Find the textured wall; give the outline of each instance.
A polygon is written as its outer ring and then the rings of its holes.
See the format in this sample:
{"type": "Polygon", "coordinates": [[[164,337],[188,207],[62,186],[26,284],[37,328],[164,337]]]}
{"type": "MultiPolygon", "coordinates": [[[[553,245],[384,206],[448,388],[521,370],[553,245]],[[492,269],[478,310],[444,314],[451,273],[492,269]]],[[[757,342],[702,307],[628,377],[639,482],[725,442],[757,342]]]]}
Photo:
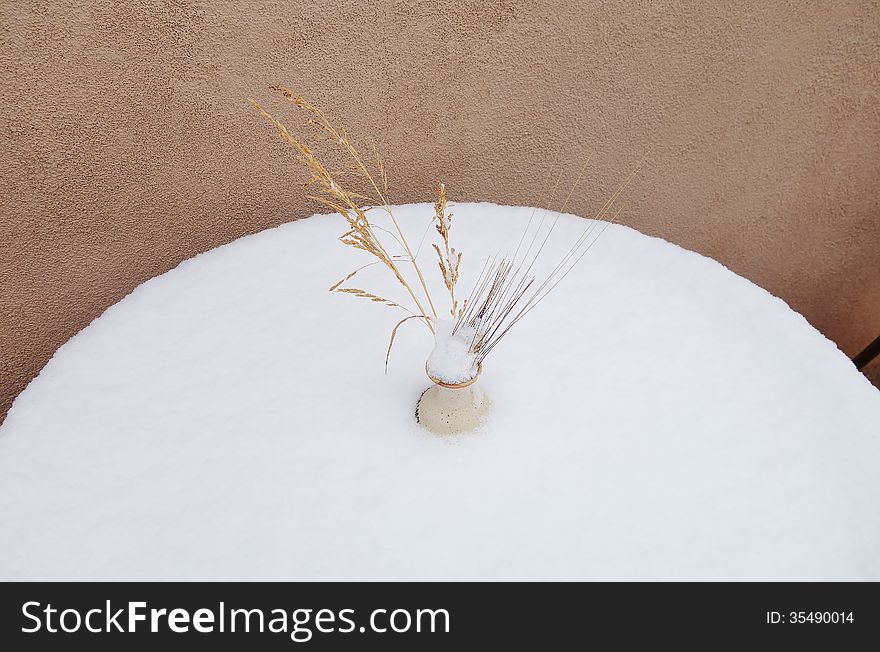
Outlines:
{"type": "Polygon", "coordinates": [[[252,95],[282,116],[288,108],[265,90],[269,83],[285,83],[322,105],[356,135],[377,140],[386,157],[396,202],[430,199],[433,180],[443,177],[453,199],[534,204],[550,169],[566,171],[566,186],[588,150],[596,153],[588,181],[572,201],[572,211],[590,215],[649,149],[647,167],[624,197],[621,221],[715,258],[789,302],[851,355],[880,333],[880,9],[876,2],[601,2],[420,0],[284,2],[155,1],[30,2],[0,4],[3,88],[0,124],[3,139],[0,250],[0,414],[62,343],[138,284],[193,254],[314,211],[299,190],[303,176],[289,152],[245,102],[252,95]]]}

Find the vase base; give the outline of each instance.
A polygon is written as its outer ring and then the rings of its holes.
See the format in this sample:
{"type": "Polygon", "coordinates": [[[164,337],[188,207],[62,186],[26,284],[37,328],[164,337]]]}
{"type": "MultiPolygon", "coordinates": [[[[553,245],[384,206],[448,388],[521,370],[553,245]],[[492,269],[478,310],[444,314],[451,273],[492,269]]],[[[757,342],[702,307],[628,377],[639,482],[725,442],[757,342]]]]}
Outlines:
{"type": "Polygon", "coordinates": [[[456,389],[435,385],[428,388],[421,396],[416,407],[416,420],[430,432],[440,435],[455,435],[471,431],[478,427],[490,410],[490,402],[480,389],[473,385],[456,389]]]}

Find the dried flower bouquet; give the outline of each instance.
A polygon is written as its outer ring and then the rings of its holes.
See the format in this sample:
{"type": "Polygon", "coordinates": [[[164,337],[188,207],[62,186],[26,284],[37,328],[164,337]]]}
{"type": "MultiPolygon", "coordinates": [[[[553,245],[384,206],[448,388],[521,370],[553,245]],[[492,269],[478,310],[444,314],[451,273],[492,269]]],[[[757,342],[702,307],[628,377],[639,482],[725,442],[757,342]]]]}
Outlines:
{"type": "MultiPolygon", "coordinates": [[[[437,183],[433,222],[440,241],[432,244],[443,281],[449,295],[449,318],[441,318],[416,255],[387,200],[388,178],[382,158],[374,146],[369,165],[344,130],[333,125],[322,110],[284,87],[272,85],[271,90],[279,93],[306,115],[306,124],[315,128],[323,141],[335,144],[348,159],[349,165],[339,172],[334,172],[320,160],[312,148],[290,133],[287,127],[255,101],[251,101],[261,115],[274,125],[282,139],[294,147],[310,174],[306,187],[315,188],[310,198],[340,214],[347,221],[348,229],[339,239],[343,244],[369,253],[375,260],[349,273],[331,286],[330,291],[348,294],[408,312],[392,329],[386,355],[386,365],[399,328],[409,320],[420,320],[435,337],[435,346],[426,363],[427,374],[438,384],[448,387],[467,386],[477,377],[487,356],[514,326],[546,297],[588,251],[611,222],[604,221],[616,200],[634,176],[635,170],[609,199],[548,274],[538,279],[534,271],[536,262],[543,252],[560,214],[564,212],[589,162],[585,162],[567,197],[546,227],[547,213],[533,226],[534,212],[512,255],[499,255],[486,260],[467,298],[460,302],[457,293],[463,254],[450,244],[453,216],[448,212],[445,184],[437,183]],[[377,264],[386,267],[404,289],[412,304],[406,306],[350,284],[353,278],[364,269],[377,264]],[[371,219],[370,213],[377,210],[387,213],[393,228],[386,229],[371,219]],[[351,185],[356,183],[367,188],[354,191],[351,185]]],[[[557,180],[550,197],[551,202],[558,184],[557,180]]]]}

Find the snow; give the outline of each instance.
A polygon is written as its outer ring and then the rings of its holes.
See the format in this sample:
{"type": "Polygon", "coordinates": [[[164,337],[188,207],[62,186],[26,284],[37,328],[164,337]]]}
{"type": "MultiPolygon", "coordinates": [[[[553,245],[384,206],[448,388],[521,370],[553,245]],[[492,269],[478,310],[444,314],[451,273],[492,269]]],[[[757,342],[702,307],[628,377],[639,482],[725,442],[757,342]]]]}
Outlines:
{"type": "Polygon", "coordinates": [[[478,372],[475,354],[471,351],[471,343],[474,335],[473,330],[466,327],[459,329],[457,333],[452,333],[456,323],[449,319],[437,319],[433,320],[435,330],[435,345],[428,357],[426,364],[426,370],[431,377],[449,384],[455,384],[464,383],[474,378],[478,372]]]}
{"type": "MultiPolygon", "coordinates": [[[[254,235],[201,255],[142,285],[67,343],[15,402],[0,432],[0,579],[136,580],[483,579],[662,579],[813,580],[880,579],[880,395],[835,346],[780,300],[709,259],[624,227],[611,227],[563,283],[486,358],[478,384],[492,399],[492,412],[478,432],[453,438],[432,436],[414,422],[414,405],[429,383],[424,368],[434,340],[416,319],[400,328],[386,376],[384,358],[391,327],[404,315],[369,301],[326,292],[332,282],[365,261],[335,240],[345,227],[338,216],[317,216],[254,235]]],[[[518,237],[532,210],[481,204],[455,206],[454,246],[464,253],[460,284],[465,297],[485,255],[493,254],[505,236],[518,237]]],[[[376,266],[360,274],[358,287],[404,302],[400,287],[376,266]]],[[[400,207],[398,217],[417,243],[433,213],[431,204],[400,207]]],[[[557,252],[582,232],[585,221],[565,215],[548,246],[557,252]]],[[[445,296],[440,274],[430,273],[434,297],[445,296]]],[[[434,266],[427,245],[422,252],[426,270],[434,266]]]]}

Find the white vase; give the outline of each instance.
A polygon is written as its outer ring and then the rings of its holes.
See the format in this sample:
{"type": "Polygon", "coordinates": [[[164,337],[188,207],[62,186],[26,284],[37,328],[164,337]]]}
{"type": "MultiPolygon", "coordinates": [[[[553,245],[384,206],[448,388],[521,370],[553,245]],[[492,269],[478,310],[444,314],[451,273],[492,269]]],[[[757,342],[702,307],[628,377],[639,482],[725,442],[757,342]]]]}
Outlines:
{"type": "Polygon", "coordinates": [[[465,383],[449,384],[429,376],[434,384],[423,393],[416,407],[416,419],[424,427],[435,434],[444,435],[454,435],[471,431],[478,427],[489,411],[490,403],[480,388],[476,384],[482,368],[478,367],[477,375],[465,383]]]}

